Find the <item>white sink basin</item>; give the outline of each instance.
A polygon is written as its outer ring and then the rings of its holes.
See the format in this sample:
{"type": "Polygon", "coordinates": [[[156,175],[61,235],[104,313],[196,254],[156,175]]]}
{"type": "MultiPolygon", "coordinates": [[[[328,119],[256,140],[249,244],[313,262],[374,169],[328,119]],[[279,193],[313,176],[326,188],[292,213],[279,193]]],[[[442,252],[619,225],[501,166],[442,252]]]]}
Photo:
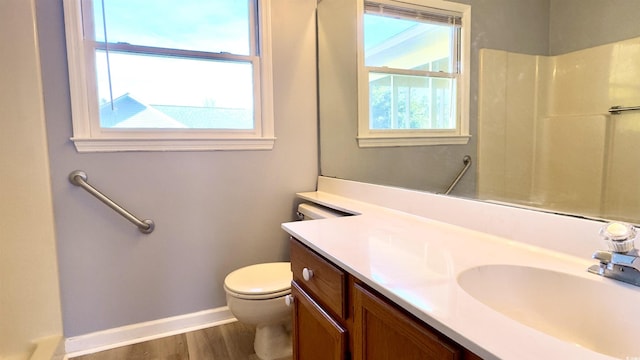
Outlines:
{"type": "Polygon", "coordinates": [[[510,265],[487,265],[468,269],[459,275],[458,283],[468,294],[489,307],[525,325],[565,341],[570,342],[603,354],[624,359],[640,359],[640,287],[635,287],[593,275],[593,279],[538,268],[510,265]]]}

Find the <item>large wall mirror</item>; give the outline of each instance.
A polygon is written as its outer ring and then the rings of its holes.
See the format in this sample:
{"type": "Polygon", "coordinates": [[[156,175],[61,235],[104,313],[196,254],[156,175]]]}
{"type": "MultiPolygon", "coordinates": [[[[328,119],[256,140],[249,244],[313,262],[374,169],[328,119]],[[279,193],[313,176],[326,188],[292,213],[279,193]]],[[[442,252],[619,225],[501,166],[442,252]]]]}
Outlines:
{"type": "Polygon", "coordinates": [[[471,6],[471,29],[470,142],[464,145],[454,145],[360,148],[357,142],[357,64],[356,60],[357,12],[356,0],[318,0],[318,53],[321,175],[331,177],[443,193],[463,167],[463,157],[468,154],[474,163],[450,195],[598,218],[611,219],[640,223],[640,111],[627,111],[612,115],[609,110],[612,106],[640,107],[640,28],[637,17],[640,12],[640,0],[455,0],[471,6]]]}

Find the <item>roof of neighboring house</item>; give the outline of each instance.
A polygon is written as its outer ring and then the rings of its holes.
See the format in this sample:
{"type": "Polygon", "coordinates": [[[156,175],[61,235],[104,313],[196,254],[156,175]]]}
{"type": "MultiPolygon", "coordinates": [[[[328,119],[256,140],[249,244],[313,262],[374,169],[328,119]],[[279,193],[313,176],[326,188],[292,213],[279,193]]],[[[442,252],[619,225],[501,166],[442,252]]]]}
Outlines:
{"type": "Polygon", "coordinates": [[[154,108],[162,112],[184,124],[189,128],[205,128],[228,129],[249,129],[253,128],[253,116],[252,112],[246,109],[238,109],[207,107],[195,107],[167,105],[150,105],[154,108]]]}
{"type": "Polygon", "coordinates": [[[253,129],[253,115],[251,110],[209,107],[180,106],[172,105],[152,105],[146,104],[128,93],[113,100],[113,104],[108,102],[100,106],[100,123],[102,128],[172,128],[217,129],[253,129]]]}

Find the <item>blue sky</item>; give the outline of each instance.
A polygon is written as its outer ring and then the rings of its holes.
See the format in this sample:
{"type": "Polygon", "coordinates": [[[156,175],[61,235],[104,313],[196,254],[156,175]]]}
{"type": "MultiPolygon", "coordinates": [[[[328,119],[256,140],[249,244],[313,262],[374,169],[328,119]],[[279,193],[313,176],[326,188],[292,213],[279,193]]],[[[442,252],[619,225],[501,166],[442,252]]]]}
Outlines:
{"type": "MultiPolygon", "coordinates": [[[[134,44],[217,52],[224,51],[245,55],[249,53],[249,38],[248,13],[249,1],[207,0],[153,0],[104,0],[109,42],[128,42],[134,44]]],[[[94,16],[96,20],[96,38],[100,41],[104,41],[101,0],[94,0],[94,16]]]]}

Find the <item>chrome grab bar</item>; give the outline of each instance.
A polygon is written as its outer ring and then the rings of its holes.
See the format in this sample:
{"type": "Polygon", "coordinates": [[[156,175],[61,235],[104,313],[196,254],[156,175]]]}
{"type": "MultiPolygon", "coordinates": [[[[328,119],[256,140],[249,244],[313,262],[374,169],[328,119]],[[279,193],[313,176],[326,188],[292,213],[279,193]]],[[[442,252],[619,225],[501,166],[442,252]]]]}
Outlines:
{"type": "Polygon", "coordinates": [[[154,222],[150,219],[140,220],[125,209],[121,207],[88,183],[87,182],[87,174],[81,170],[74,170],[69,175],[69,181],[73,184],[81,187],[105,204],[114,210],[129,221],[138,227],[141,232],[146,234],[150,233],[154,230],[155,226],[154,222]]]}
{"type": "Polygon", "coordinates": [[[628,107],[617,106],[613,106],[608,110],[610,114],[615,115],[617,115],[625,111],[633,111],[640,110],[640,106],[628,107]]]}
{"type": "Polygon", "coordinates": [[[447,189],[444,195],[449,195],[452,190],[453,190],[460,180],[465,174],[472,163],[471,157],[469,155],[465,155],[463,158],[463,162],[465,166],[463,168],[451,184],[447,189]]]}

